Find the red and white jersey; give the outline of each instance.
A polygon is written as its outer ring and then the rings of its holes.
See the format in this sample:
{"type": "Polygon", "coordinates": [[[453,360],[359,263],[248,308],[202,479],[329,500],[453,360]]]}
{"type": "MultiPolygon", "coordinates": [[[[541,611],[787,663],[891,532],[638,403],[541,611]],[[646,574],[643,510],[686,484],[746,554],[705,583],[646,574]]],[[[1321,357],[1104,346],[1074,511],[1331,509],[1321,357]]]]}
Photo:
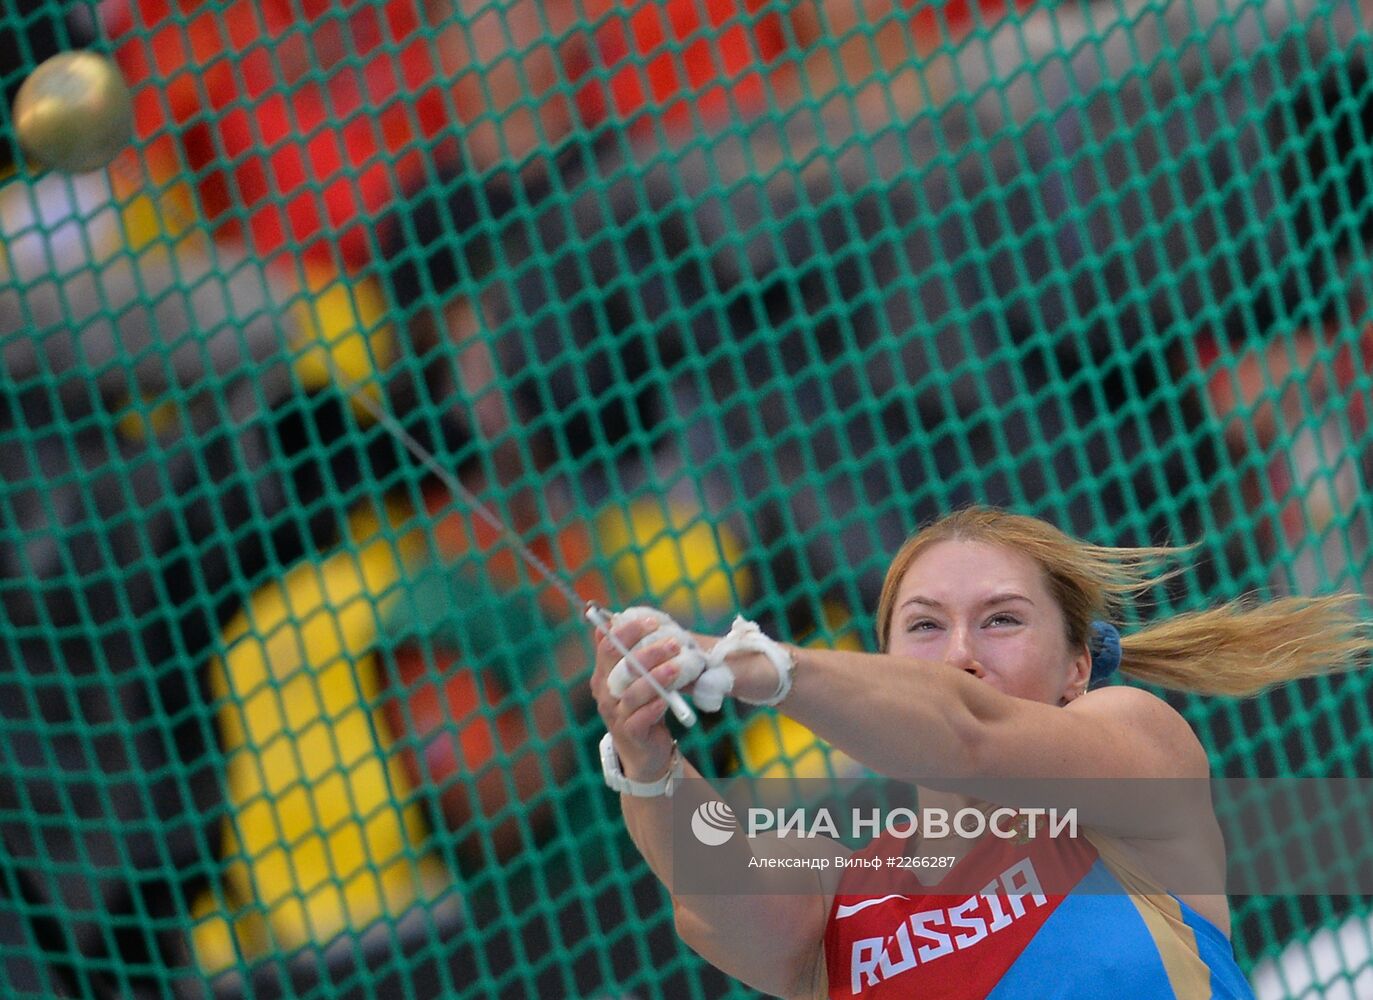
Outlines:
{"type": "Polygon", "coordinates": [[[1097,1000],[1188,1000],[1253,997],[1223,933],[1176,897],[1147,889],[1136,874],[1104,860],[1094,842],[1084,835],[1017,839],[985,837],[940,880],[963,891],[922,885],[914,871],[888,868],[884,859],[905,857],[906,840],[881,837],[857,856],[882,860],[882,868],[848,868],[834,900],[823,942],[830,998],[919,998],[923,1000],[1097,1000]]]}

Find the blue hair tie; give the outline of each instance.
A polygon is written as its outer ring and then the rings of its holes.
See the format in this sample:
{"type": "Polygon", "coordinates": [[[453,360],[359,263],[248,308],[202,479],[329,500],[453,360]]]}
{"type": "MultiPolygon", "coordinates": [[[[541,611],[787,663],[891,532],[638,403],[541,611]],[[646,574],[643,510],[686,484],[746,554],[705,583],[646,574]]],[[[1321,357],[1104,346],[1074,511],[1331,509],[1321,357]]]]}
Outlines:
{"type": "Polygon", "coordinates": [[[1108,621],[1098,620],[1091,623],[1088,645],[1091,656],[1091,669],[1090,684],[1094,685],[1105,680],[1119,668],[1122,656],[1121,637],[1117,628],[1108,621]]]}

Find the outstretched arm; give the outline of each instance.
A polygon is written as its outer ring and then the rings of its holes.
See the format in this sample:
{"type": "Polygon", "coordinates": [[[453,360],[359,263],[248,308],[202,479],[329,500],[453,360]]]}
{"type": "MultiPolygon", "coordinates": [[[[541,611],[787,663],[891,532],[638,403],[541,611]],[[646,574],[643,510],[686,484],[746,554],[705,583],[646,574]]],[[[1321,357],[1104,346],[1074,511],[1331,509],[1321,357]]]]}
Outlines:
{"type": "MultiPolygon", "coordinates": [[[[1186,721],[1165,701],[1139,688],[1117,686],[1091,691],[1063,707],[1007,695],[959,668],[905,657],[798,648],[793,688],[780,709],[871,770],[895,778],[956,788],[959,782],[980,779],[1037,780],[1163,778],[1205,779],[1210,774],[1206,754],[1186,721]]],[[[1166,837],[1181,832],[1168,824],[1189,821],[1188,815],[1140,815],[1132,810],[1125,827],[1114,808],[1092,815],[1090,803],[1084,803],[1080,821],[1104,832],[1136,837],[1166,837]],[[1141,829],[1141,820],[1158,826],[1141,829]]],[[[757,653],[729,657],[736,677],[734,695],[745,700],[761,700],[776,687],[776,673],[757,653]]]]}

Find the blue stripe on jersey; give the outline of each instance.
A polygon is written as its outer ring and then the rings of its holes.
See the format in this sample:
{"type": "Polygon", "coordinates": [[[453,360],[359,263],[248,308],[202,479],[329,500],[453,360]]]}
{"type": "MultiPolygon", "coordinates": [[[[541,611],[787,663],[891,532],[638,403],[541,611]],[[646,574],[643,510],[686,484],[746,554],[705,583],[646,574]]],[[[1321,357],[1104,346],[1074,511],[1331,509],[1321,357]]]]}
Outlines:
{"type": "Polygon", "coordinates": [[[1114,1000],[1206,1000],[1202,998],[1176,998],[1155,942],[1136,907],[1099,859],[1072,894],[1063,900],[986,1000],[1081,1000],[1104,997],[1114,1000]]]}

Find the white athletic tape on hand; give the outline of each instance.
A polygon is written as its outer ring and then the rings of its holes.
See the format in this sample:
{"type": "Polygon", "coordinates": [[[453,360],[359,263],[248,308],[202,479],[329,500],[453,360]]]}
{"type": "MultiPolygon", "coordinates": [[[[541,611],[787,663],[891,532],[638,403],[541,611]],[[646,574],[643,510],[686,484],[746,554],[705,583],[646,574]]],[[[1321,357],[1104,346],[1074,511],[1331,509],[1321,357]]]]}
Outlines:
{"type": "MultiPolygon", "coordinates": [[[[679,672],[668,688],[676,690],[692,685],[691,698],[701,711],[716,712],[722,708],[724,699],[732,694],[736,678],[727,657],[739,653],[761,653],[777,671],[777,687],[770,697],[763,699],[740,699],[752,704],[773,706],[781,702],[791,690],[795,661],[791,651],[762,632],[758,624],[737,616],[730,631],[707,653],[701,650],[691,635],[666,613],[650,607],[633,607],[613,615],[613,628],[635,619],[647,619],[660,626],[639,640],[629,651],[634,653],[651,645],[670,640],[678,642],[682,650],[675,659],[679,672]]],[[[623,656],[610,671],[608,687],[613,697],[620,698],[639,674],[623,656]]]]}
{"type": "Polygon", "coordinates": [[[737,653],[761,653],[777,673],[778,681],[774,693],[766,699],[740,699],[750,704],[776,706],[790,693],[795,665],[794,655],[788,648],[767,636],[756,623],[737,616],[732,625],[730,632],[713,647],[708,657],[709,663],[693,690],[693,701],[705,711],[718,711],[724,697],[733,690],[735,676],[727,661],[730,656],[737,653]]]}
{"type": "Polygon", "coordinates": [[[724,699],[731,694],[735,680],[735,676],[731,668],[716,657],[714,649],[707,657],[711,664],[699,676],[691,693],[692,701],[700,710],[708,712],[718,712],[722,707],[724,699]]]}
{"type": "MultiPolygon", "coordinates": [[[[707,658],[692,636],[667,614],[651,607],[632,607],[613,615],[613,628],[635,619],[648,619],[658,624],[659,628],[640,639],[629,651],[634,653],[653,644],[674,639],[683,650],[674,659],[678,669],[677,677],[667,686],[669,690],[676,690],[695,682],[707,665],[707,658]]],[[[609,691],[614,698],[621,698],[632,682],[641,675],[622,657],[611,670],[607,680],[609,691]]]]}

